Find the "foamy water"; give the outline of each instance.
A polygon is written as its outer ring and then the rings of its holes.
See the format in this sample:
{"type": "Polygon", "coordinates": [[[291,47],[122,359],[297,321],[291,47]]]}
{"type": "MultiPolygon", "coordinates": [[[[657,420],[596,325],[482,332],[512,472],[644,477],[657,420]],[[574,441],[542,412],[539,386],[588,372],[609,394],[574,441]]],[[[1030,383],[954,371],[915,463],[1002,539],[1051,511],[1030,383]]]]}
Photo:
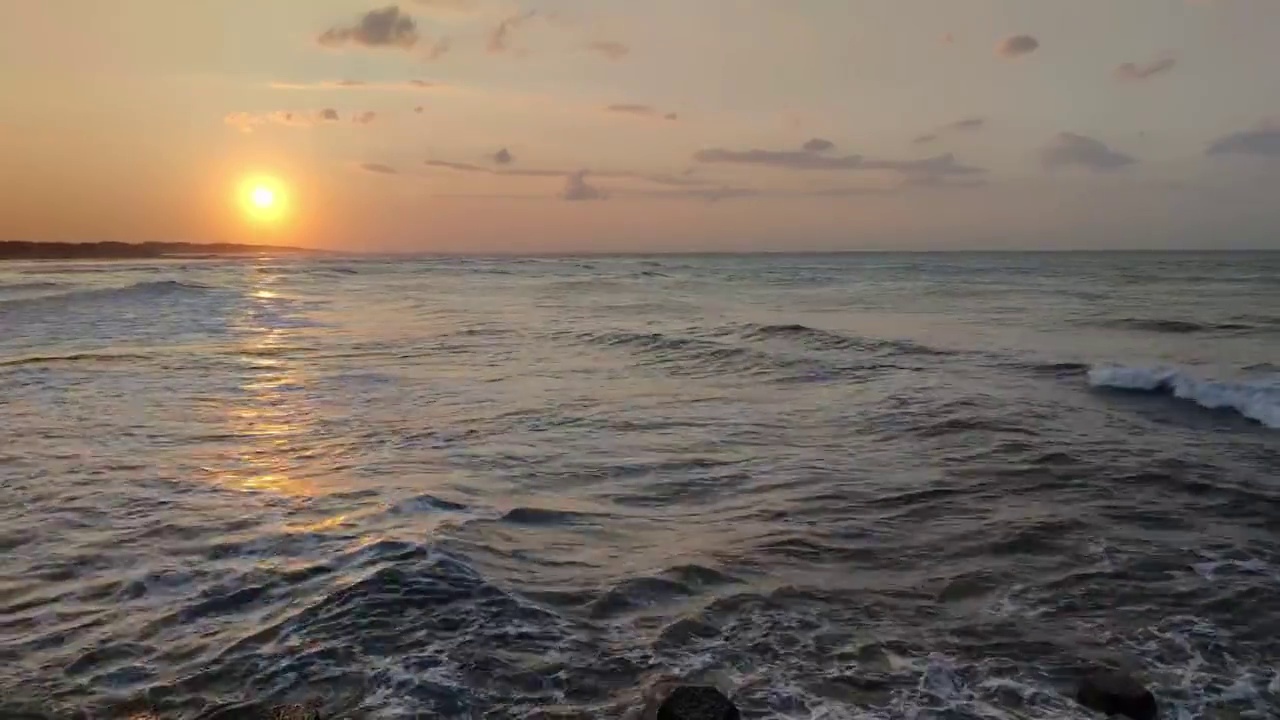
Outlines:
{"type": "Polygon", "coordinates": [[[1263,254],[901,255],[507,259],[272,259],[0,264],[0,690],[0,713],[151,710],[167,717],[198,717],[242,703],[315,702],[339,716],[627,717],[646,688],[671,674],[722,686],[752,718],[1085,718],[1070,700],[1072,679],[1100,662],[1133,668],[1154,686],[1168,718],[1269,717],[1280,700],[1280,486],[1280,256],[1263,254]]]}

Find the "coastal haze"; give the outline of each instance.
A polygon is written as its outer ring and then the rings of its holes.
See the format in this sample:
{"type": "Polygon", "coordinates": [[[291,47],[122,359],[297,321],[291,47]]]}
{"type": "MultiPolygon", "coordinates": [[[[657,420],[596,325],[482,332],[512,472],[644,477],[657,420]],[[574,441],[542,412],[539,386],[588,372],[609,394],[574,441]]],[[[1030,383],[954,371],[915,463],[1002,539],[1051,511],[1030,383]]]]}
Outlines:
{"type": "Polygon", "coordinates": [[[1150,681],[1169,717],[1266,717],[1280,697],[1278,493],[1280,406],[1280,262],[1275,254],[1036,254],[1032,253],[494,259],[250,259],[11,263],[0,269],[0,383],[7,440],[0,458],[0,713],[152,710],[164,717],[210,717],[218,706],[313,701],[338,717],[625,717],[645,690],[669,674],[719,685],[753,718],[1086,718],[1070,701],[1072,678],[1097,664],[1120,663],[1150,681]]]}

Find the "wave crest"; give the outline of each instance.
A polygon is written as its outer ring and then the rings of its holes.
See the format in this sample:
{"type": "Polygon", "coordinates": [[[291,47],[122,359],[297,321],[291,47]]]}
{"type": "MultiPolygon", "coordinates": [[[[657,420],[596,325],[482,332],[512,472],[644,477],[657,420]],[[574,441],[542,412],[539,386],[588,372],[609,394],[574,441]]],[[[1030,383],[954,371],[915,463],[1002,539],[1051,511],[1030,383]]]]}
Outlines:
{"type": "Polygon", "coordinates": [[[1190,401],[1208,409],[1228,409],[1271,428],[1280,429],[1280,377],[1235,381],[1218,381],[1198,378],[1174,368],[1156,367],[1141,367],[1110,365],[1092,367],[1088,373],[1089,384],[1095,387],[1140,392],[1167,394],[1179,399],[1190,401]]]}
{"type": "Polygon", "coordinates": [[[1100,322],[1096,324],[1104,328],[1172,334],[1190,334],[1206,332],[1220,332],[1247,331],[1257,329],[1254,325],[1242,322],[1204,323],[1185,320],[1150,318],[1119,318],[1100,322]]]}
{"type": "Polygon", "coordinates": [[[80,288],[65,292],[17,298],[0,301],[0,306],[14,308],[26,306],[31,307],[41,306],[53,303],[68,303],[80,301],[102,302],[107,300],[130,299],[148,299],[156,297],[166,297],[207,292],[216,288],[198,283],[172,280],[144,281],[120,287],[80,288]]]}
{"type": "Polygon", "coordinates": [[[845,335],[800,324],[768,324],[764,325],[747,325],[741,333],[745,339],[763,340],[783,338],[792,340],[814,349],[825,350],[849,349],[888,355],[947,355],[952,353],[947,351],[908,341],[883,338],[873,338],[845,335]]]}

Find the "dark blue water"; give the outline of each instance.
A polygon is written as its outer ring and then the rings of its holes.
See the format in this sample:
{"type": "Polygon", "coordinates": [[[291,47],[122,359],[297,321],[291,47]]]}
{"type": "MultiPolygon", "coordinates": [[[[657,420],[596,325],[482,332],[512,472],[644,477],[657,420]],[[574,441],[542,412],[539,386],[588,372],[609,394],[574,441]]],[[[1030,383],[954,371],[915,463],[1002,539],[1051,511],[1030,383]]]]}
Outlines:
{"type": "Polygon", "coordinates": [[[1068,699],[1072,677],[1099,662],[1131,667],[1154,685],[1169,717],[1271,717],[1280,692],[1280,254],[884,254],[504,260],[258,259],[0,264],[0,714],[21,708],[198,717],[235,703],[308,701],[347,717],[625,717],[646,687],[671,675],[720,684],[752,718],[1084,718],[1068,699]]]}

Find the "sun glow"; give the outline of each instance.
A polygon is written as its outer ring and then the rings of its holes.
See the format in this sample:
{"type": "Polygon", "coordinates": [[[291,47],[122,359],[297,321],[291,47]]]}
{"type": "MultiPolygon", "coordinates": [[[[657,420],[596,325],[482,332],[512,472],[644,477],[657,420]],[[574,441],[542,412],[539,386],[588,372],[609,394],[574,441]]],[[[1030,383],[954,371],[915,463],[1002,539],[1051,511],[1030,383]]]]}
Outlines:
{"type": "Polygon", "coordinates": [[[257,208],[265,210],[271,208],[275,203],[276,199],[274,191],[270,188],[265,186],[259,186],[254,189],[251,196],[252,201],[257,208]]]}
{"type": "Polygon", "coordinates": [[[252,176],[244,179],[240,184],[238,194],[242,210],[247,218],[255,222],[275,224],[284,219],[288,211],[288,198],[283,184],[279,179],[269,176],[252,176]]]}

